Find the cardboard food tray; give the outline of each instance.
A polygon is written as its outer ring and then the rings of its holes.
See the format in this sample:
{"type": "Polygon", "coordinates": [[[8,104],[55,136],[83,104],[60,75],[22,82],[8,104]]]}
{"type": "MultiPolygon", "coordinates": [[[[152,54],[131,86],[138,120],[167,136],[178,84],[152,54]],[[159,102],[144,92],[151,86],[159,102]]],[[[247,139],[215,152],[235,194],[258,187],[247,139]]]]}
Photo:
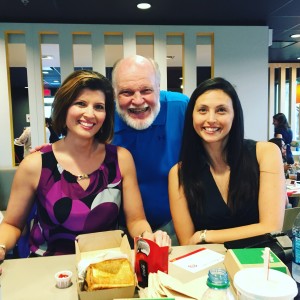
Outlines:
{"type": "MultiPolygon", "coordinates": [[[[132,255],[132,251],[129,244],[127,236],[123,235],[123,231],[119,230],[113,230],[115,231],[110,231],[87,234],[80,235],[76,237],[75,243],[76,259],[76,267],[79,261],[83,258],[88,258],[93,257],[98,254],[104,251],[110,250],[119,251],[123,253],[127,254],[129,260],[131,264],[133,269],[132,255]]],[[[77,277],[77,289],[80,300],[94,300],[99,299],[104,300],[108,300],[120,298],[133,298],[136,284],[132,286],[126,287],[117,288],[105,289],[94,291],[82,291],[77,277]]]]}

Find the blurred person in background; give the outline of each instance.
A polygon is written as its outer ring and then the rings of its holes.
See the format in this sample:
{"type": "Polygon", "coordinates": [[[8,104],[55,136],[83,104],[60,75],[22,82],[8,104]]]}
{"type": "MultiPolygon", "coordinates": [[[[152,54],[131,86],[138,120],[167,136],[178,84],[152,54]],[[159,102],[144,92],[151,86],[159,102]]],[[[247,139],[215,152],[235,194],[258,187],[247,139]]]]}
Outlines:
{"type": "Polygon", "coordinates": [[[291,149],[290,143],[292,142],[293,138],[293,133],[287,120],[286,116],[282,113],[278,113],[273,116],[274,133],[274,137],[278,138],[282,138],[286,146],[286,160],[287,164],[291,165],[294,164],[294,160],[291,149]]]}
{"type": "MultiPolygon", "coordinates": [[[[292,168],[292,165],[287,164],[286,161],[286,148],[287,148],[282,138],[273,138],[268,141],[271,142],[277,145],[280,150],[282,154],[282,157],[284,169],[285,176],[287,179],[289,174],[289,170],[293,169],[292,168]]],[[[295,201],[292,198],[290,202],[288,195],[286,198],[286,208],[294,205],[291,204],[295,201]]]]}
{"type": "Polygon", "coordinates": [[[293,165],[289,164],[287,164],[286,156],[286,152],[287,146],[282,138],[273,138],[268,141],[271,142],[277,145],[279,148],[282,154],[282,158],[284,166],[285,177],[288,178],[288,171],[292,169],[293,165]]]}
{"type": "Polygon", "coordinates": [[[46,134],[47,138],[46,141],[50,143],[53,143],[59,140],[59,138],[55,131],[54,130],[52,125],[52,121],[51,118],[45,118],[46,128],[46,132],[49,132],[46,134]]]}
{"type": "Polygon", "coordinates": [[[14,140],[14,144],[17,146],[23,146],[24,151],[23,153],[23,157],[25,158],[29,153],[30,155],[31,145],[31,131],[30,127],[25,127],[23,132],[19,137],[14,140]]]}

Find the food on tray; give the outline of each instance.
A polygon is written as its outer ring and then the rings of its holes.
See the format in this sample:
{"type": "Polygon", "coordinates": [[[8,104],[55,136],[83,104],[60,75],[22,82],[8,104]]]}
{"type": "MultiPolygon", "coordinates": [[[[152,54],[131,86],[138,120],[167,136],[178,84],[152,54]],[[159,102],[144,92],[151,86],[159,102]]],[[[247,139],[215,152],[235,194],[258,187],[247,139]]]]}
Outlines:
{"type": "Polygon", "coordinates": [[[131,286],[135,284],[135,279],[131,264],[128,259],[124,258],[118,259],[112,259],[106,260],[89,265],[87,269],[84,287],[86,291],[91,291],[110,288],[123,287],[131,286]]]}

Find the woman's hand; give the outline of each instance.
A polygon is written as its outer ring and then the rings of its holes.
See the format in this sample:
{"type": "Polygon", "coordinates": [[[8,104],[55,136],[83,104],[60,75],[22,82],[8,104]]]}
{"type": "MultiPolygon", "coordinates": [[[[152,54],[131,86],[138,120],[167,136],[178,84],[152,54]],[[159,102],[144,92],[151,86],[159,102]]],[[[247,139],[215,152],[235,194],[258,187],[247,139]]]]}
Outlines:
{"type": "Polygon", "coordinates": [[[171,239],[167,233],[163,231],[159,230],[153,233],[147,232],[147,231],[143,233],[143,238],[145,238],[153,241],[157,243],[160,247],[167,246],[171,249],[171,239]]]}

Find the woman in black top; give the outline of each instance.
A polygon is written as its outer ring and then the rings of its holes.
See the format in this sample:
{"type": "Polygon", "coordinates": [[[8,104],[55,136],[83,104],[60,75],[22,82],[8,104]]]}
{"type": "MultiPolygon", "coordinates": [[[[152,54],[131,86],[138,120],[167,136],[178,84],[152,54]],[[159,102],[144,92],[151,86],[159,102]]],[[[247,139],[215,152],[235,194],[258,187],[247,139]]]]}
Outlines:
{"type": "Polygon", "coordinates": [[[281,153],[276,145],[266,142],[258,142],[244,139],[243,111],[237,93],[231,84],[222,78],[214,78],[206,81],[199,85],[193,93],[187,108],[180,158],[180,162],[171,169],[169,176],[169,192],[170,206],[175,229],[180,244],[217,243],[254,236],[269,232],[281,230],[283,221],[286,194],[285,189],[285,181],[281,153]]]}

